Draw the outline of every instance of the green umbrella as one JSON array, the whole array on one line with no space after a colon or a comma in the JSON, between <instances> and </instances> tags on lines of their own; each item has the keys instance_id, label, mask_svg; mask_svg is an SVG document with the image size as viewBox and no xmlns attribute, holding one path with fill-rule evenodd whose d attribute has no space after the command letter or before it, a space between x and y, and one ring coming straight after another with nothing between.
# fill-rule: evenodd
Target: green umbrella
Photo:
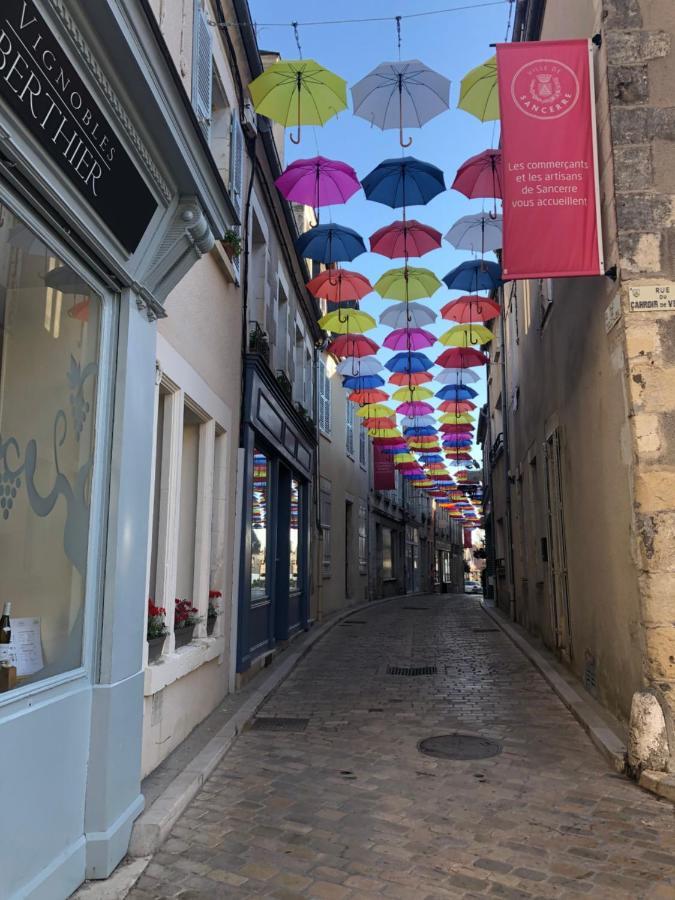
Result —
<instances>
[{"instance_id":1,"label":"green umbrella","mask_svg":"<svg viewBox=\"0 0 675 900\"><path fill-rule=\"evenodd\" d=\"M441 286L441 281L429 270L424 268L406 267L388 270L378 280L374 286L374 290L382 297L399 301L416 300L432 296L435 291Z\"/></svg>"},{"instance_id":2,"label":"green umbrella","mask_svg":"<svg viewBox=\"0 0 675 900\"><path fill-rule=\"evenodd\" d=\"M362 334L376 326L376 320L363 311L348 309L345 311L334 311L327 314L318 320L319 325L324 331L340 334L352 333L353 334Z\"/></svg>"},{"instance_id":3,"label":"green umbrella","mask_svg":"<svg viewBox=\"0 0 675 900\"><path fill-rule=\"evenodd\" d=\"M497 85L497 61L495 55L483 64L473 69L462 79L458 107L477 117L482 122L500 119L498 90Z\"/></svg>"},{"instance_id":4,"label":"green umbrella","mask_svg":"<svg viewBox=\"0 0 675 900\"><path fill-rule=\"evenodd\" d=\"M347 106L346 81L313 60L277 61L248 85L256 112L278 122L284 126L298 126L297 138L291 135L291 139L295 144L300 142L301 125L322 125L329 119Z\"/></svg>"}]
</instances>

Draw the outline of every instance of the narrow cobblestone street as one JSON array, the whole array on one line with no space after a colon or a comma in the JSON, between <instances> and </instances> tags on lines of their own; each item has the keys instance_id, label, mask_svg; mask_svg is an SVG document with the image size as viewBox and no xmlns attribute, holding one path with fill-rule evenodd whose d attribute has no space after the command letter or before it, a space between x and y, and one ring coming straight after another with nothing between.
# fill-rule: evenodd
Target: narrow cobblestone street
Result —
<instances>
[{"instance_id":1,"label":"narrow cobblestone street","mask_svg":"<svg viewBox=\"0 0 675 900\"><path fill-rule=\"evenodd\" d=\"M463 596L410 597L354 614L318 644L261 709L258 717L305 718L293 731L253 729L243 734L196 798L129 896L130 900L171 897L193 900L219 897L344 898L526 897L675 898L675 835L672 805L659 801L608 768L583 731L531 665L482 611L476 599ZM472 732L504 742L501 754L479 761L453 761L423 756L416 746L422 738L455 731ZM386 673L389 666L437 666L437 674L412 677Z\"/></svg>"}]
</instances>

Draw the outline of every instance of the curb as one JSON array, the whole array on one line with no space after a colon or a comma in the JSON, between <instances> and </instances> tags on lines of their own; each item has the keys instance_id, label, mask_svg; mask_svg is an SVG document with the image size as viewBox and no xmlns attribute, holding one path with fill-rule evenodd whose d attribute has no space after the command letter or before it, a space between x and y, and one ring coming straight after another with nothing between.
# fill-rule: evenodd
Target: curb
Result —
<instances>
[{"instance_id":1,"label":"curb","mask_svg":"<svg viewBox=\"0 0 675 900\"><path fill-rule=\"evenodd\" d=\"M266 700L310 650L330 631L343 620L358 612L377 607L391 601L416 595L406 594L376 600L353 606L336 615L327 622L312 629L302 647L295 651L287 650L269 675L242 705L147 810L140 815L133 826L128 853L131 857L149 857L160 847L181 815L231 747L235 739L243 730Z\"/></svg>"},{"instance_id":2,"label":"curb","mask_svg":"<svg viewBox=\"0 0 675 900\"><path fill-rule=\"evenodd\" d=\"M665 772L661 772L653 770L643 770L640 775L638 781L639 786L655 794L659 797L675 803L675 775Z\"/></svg>"},{"instance_id":3,"label":"curb","mask_svg":"<svg viewBox=\"0 0 675 900\"><path fill-rule=\"evenodd\" d=\"M627 748L623 742L593 708L592 704L585 698L560 674L552 663L520 633L519 627L506 620L502 613L482 602L482 609L539 671L551 688L588 734L592 742L614 770L619 773L626 772L626 758Z\"/></svg>"}]
</instances>

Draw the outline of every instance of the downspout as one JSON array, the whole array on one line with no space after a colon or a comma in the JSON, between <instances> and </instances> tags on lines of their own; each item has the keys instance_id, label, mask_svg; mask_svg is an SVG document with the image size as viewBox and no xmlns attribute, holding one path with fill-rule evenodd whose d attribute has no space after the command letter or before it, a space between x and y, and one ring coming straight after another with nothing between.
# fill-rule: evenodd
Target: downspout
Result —
<instances>
[{"instance_id":1,"label":"downspout","mask_svg":"<svg viewBox=\"0 0 675 900\"><path fill-rule=\"evenodd\" d=\"M320 354L323 343L320 347L314 346L313 375L313 395L315 434L314 468L315 472L314 490L315 523L317 534L316 572L317 610L316 617L318 622L322 622L322 596L323 574L322 567L323 551L323 533L321 525L320 492L321 473L320 452L319 401L318 378Z\"/></svg>"},{"instance_id":2,"label":"downspout","mask_svg":"<svg viewBox=\"0 0 675 900\"><path fill-rule=\"evenodd\" d=\"M503 426L505 486L506 518L506 537L509 559L509 581L510 593L509 614L512 620L515 620L515 587L512 518L510 467L509 427L508 423L509 413L509 403L507 391L507 377L505 332L506 327L504 289L502 286L501 321L501 357L502 379Z\"/></svg>"}]
</instances>

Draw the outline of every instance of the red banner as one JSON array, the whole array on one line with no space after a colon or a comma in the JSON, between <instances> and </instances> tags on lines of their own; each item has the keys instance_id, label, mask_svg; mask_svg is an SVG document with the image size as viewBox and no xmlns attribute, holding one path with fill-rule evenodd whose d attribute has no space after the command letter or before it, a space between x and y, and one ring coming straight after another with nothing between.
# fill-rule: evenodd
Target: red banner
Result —
<instances>
[{"instance_id":1,"label":"red banner","mask_svg":"<svg viewBox=\"0 0 675 900\"><path fill-rule=\"evenodd\" d=\"M375 490L393 490L395 487L395 471L393 459L393 455L383 452L383 448L376 444L373 444L373 456L374 462L373 469Z\"/></svg>"},{"instance_id":2,"label":"red banner","mask_svg":"<svg viewBox=\"0 0 675 900\"><path fill-rule=\"evenodd\" d=\"M464 549L472 549L472 529L464 529Z\"/></svg>"},{"instance_id":3,"label":"red banner","mask_svg":"<svg viewBox=\"0 0 675 900\"><path fill-rule=\"evenodd\" d=\"M604 274L599 205L592 46L588 40L501 43L496 47L502 136L503 180L503 275L506 280L595 275Z\"/></svg>"}]
</instances>

